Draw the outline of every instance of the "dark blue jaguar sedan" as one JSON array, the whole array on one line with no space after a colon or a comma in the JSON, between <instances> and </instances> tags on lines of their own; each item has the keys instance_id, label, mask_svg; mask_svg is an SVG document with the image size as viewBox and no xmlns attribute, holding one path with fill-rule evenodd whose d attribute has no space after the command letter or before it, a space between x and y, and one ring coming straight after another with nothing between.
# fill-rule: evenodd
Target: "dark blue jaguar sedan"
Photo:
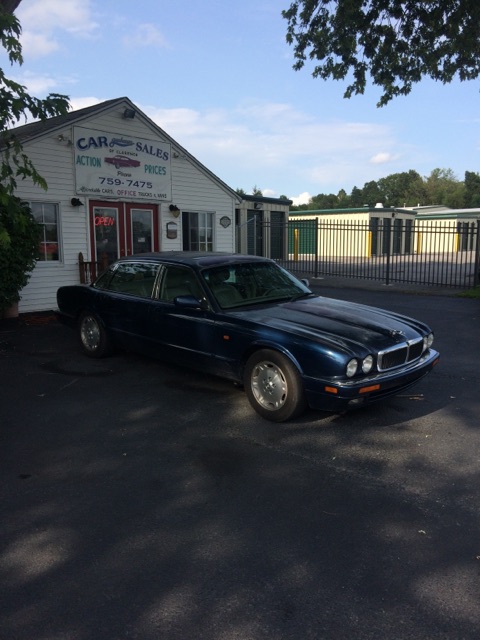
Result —
<instances>
[{"instance_id":1,"label":"dark blue jaguar sedan","mask_svg":"<svg viewBox=\"0 0 480 640\"><path fill-rule=\"evenodd\" d=\"M327 298L314 294L304 283L267 258L221 253L163 252L122 258L110 266L93 284L60 287L57 294L59 319L77 326L81 346L88 356L99 358L107 355L116 347L125 348L220 376L242 384L253 408L266 419L280 422L299 416L307 407L335 412L358 407L404 390L428 373L439 360L439 353L432 348L433 332L422 322L377 308Z\"/></svg>"}]
</instances>

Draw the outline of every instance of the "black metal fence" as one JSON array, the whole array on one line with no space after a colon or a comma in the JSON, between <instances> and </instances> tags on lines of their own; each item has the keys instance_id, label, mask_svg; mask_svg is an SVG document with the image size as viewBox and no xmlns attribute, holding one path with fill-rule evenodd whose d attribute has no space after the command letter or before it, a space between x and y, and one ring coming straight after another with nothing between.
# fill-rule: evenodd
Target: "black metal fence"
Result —
<instances>
[{"instance_id":1,"label":"black metal fence","mask_svg":"<svg viewBox=\"0 0 480 640\"><path fill-rule=\"evenodd\" d=\"M386 283L404 283L464 288L476 286L480 283L480 220L461 222L450 220L414 220L395 218L389 219L373 218L368 222L325 221L314 218L305 220L292 220L282 225L266 222L255 226L255 236L262 235L254 245L261 248L263 254L276 260L279 264L300 275L313 277L332 276L378 280Z\"/></svg>"}]
</instances>

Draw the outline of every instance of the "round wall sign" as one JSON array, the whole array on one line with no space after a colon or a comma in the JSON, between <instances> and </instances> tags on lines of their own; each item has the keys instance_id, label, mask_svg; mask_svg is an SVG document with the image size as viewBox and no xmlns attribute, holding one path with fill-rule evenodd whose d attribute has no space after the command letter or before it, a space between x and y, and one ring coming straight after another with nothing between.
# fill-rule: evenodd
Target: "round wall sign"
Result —
<instances>
[{"instance_id":1,"label":"round wall sign","mask_svg":"<svg viewBox=\"0 0 480 640\"><path fill-rule=\"evenodd\" d=\"M222 216L224 217L220 218L220 222L221 226L225 228L229 227L231 223L231 219L227 216Z\"/></svg>"}]
</instances>

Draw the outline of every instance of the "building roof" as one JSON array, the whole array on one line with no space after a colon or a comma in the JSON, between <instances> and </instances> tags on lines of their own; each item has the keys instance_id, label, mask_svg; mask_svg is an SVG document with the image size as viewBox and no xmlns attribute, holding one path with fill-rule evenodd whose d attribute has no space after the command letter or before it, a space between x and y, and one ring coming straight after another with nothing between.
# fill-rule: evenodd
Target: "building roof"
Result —
<instances>
[{"instance_id":1,"label":"building roof","mask_svg":"<svg viewBox=\"0 0 480 640\"><path fill-rule=\"evenodd\" d=\"M397 212L405 213L414 217L417 213L413 210L407 210L402 208L386 207L377 206L377 205L375 206L368 206L337 209L309 210L297 210L289 212L291 216L303 216L303 215L312 217L322 215L322 216L335 215L339 215L364 214L368 213L385 214L391 214Z\"/></svg>"},{"instance_id":2,"label":"building roof","mask_svg":"<svg viewBox=\"0 0 480 640\"><path fill-rule=\"evenodd\" d=\"M289 206L293 204L293 201L285 198L274 198L252 195L241 195L242 200L249 202L255 202L269 204L275 204Z\"/></svg>"},{"instance_id":3,"label":"building roof","mask_svg":"<svg viewBox=\"0 0 480 640\"><path fill-rule=\"evenodd\" d=\"M301 216L309 217L322 216L339 216L351 214L370 213L381 214L383 213L388 214L399 213L406 214L418 220L463 219L476 219L480 220L480 208L451 209L442 205L435 205L435 206L409 207L390 207L368 206L355 208L335 209L313 210L298 210L290 211L290 217Z\"/></svg>"}]
</instances>

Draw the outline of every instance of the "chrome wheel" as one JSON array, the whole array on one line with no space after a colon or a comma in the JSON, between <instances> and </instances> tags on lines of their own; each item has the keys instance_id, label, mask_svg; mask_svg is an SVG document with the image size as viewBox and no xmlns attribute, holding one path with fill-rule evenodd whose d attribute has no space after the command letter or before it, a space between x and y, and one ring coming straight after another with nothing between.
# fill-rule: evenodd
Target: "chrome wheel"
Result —
<instances>
[{"instance_id":1,"label":"chrome wheel","mask_svg":"<svg viewBox=\"0 0 480 640\"><path fill-rule=\"evenodd\" d=\"M85 354L91 357L97 358L101 358L109 354L112 350L112 344L110 338L98 317L92 313L88 312L84 312L80 318L78 326L78 332L81 346Z\"/></svg>"},{"instance_id":2,"label":"chrome wheel","mask_svg":"<svg viewBox=\"0 0 480 640\"><path fill-rule=\"evenodd\" d=\"M89 351L94 351L99 348L101 341L101 335L99 323L96 318L90 315L85 315L82 319L80 327L80 336L83 346Z\"/></svg>"},{"instance_id":3,"label":"chrome wheel","mask_svg":"<svg viewBox=\"0 0 480 640\"><path fill-rule=\"evenodd\" d=\"M288 385L284 374L280 368L272 362L266 361L261 361L253 369L251 376L251 386L252 392L256 400L261 406L270 411L276 411L283 407L286 401L288 394Z\"/></svg>"},{"instance_id":4,"label":"chrome wheel","mask_svg":"<svg viewBox=\"0 0 480 640\"><path fill-rule=\"evenodd\" d=\"M272 349L261 349L251 355L246 364L244 374L244 385L247 396L252 406L259 415L268 420L275 422L282 422L300 415L306 409L307 405L300 373L291 360L279 352Z\"/></svg>"}]
</instances>

